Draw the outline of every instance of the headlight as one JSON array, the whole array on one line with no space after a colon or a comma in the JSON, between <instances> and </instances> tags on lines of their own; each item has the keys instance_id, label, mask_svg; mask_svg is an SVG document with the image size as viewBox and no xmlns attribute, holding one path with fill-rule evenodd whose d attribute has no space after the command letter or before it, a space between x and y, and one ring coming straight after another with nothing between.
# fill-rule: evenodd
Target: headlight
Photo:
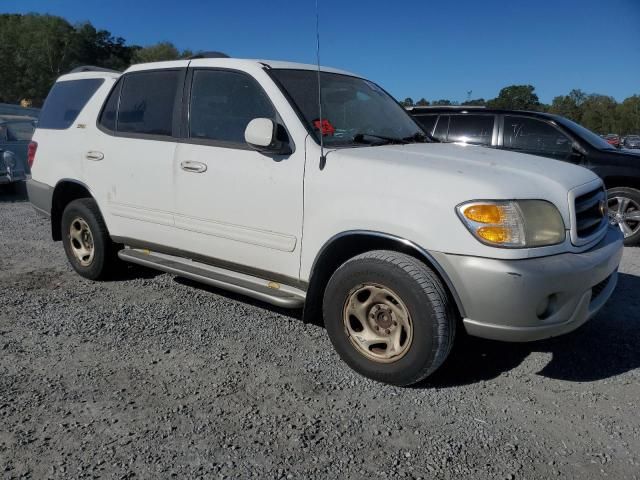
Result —
<instances>
[{"instance_id":1,"label":"headlight","mask_svg":"<svg viewBox=\"0 0 640 480\"><path fill-rule=\"evenodd\" d=\"M566 236L564 223L558 209L549 202L541 200L520 200L518 201L473 201L462 204L457 207L458 215L469 230L478 240L487 245L506 248L523 248L553 245L563 242Z\"/></svg>"}]
</instances>

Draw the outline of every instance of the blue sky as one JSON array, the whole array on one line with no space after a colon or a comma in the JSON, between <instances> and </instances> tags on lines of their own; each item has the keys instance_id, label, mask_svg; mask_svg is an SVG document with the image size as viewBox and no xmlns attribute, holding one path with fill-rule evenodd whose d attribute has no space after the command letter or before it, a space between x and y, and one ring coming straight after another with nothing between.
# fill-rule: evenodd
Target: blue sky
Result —
<instances>
[{"instance_id":1,"label":"blue sky","mask_svg":"<svg viewBox=\"0 0 640 480\"><path fill-rule=\"evenodd\" d=\"M640 0L545 0L529 1L495 0L400 1L320 0L322 63L362 74L379 83L397 97L464 100L470 89L473 97L493 98L503 86L516 83L534 84L542 101L550 102L554 96L567 93L573 88L610 95L619 100L640 92ZM280 59L313 63L315 59L315 0L259 0L226 2L197 0L0 0L0 12L39 12L63 16L73 23L88 20L96 26L123 37L131 44L145 45L168 39L182 49L225 51L235 57Z\"/></svg>"}]
</instances>

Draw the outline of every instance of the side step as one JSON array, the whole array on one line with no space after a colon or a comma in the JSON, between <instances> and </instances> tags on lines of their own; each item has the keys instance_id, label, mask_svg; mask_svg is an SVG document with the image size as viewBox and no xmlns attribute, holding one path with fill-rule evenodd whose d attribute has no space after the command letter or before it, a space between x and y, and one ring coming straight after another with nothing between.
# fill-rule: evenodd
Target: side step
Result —
<instances>
[{"instance_id":1,"label":"side step","mask_svg":"<svg viewBox=\"0 0 640 480\"><path fill-rule=\"evenodd\" d=\"M190 259L138 249L126 248L117 253L122 260L176 275L209 285L251 297L283 308L300 308L304 303L306 294L302 290L286 285L194 261Z\"/></svg>"}]
</instances>

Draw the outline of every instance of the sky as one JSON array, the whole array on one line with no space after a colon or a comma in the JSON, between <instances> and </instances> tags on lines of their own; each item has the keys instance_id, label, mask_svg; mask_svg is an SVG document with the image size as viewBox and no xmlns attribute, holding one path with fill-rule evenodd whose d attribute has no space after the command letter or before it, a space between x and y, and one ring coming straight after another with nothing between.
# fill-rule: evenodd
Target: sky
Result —
<instances>
[{"instance_id":1,"label":"sky","mask_svg":"<svg viewBox=\"0 0 640 480\"><path fill-rule=\"evenodd\" d=\"M533 84L542 102L547 102L577 87L587 92L611 95L619 101L633 94L640 94L640 0L406 0L402 1L358 0L319 0L321 48L321 63L360 74L377 82L397 98L465 100L471 90L471 98L494 98L502 87L512 84ZM0 0L0 13L47 13L61 16L73 23L85 21L126 39L129 44L147 45L169 40L181 49L222 51L234 57L297 61L307 63L316 62L315 0L253 0L247 1L161 0Z\"/></svg>"}]
</instances>

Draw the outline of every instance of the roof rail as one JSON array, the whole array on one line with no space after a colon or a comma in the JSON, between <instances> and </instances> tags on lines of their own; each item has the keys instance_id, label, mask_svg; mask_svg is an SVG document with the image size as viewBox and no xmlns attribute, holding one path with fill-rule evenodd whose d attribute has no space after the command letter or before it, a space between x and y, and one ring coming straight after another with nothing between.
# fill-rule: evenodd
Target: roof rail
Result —
<instances>
[{"instance_id":1,"label":"roof rail","mask_svg":"<svg viewBox=\"0 0 640 480\"><path fill-rule=\"evenodd\" d=\"M214 51L208 51L204 52L200 52L196 54L189 57L187 58L190 60L196 59L211 58L230 58L230 56L222 52Z\"/></svg>"},{"instance_id":2,"label":"roof rail","mask_svg":"<svg viewBox=\"0 0 640 480\"><path fill-rule=\"evenodd\" d=\"M407 110L420 110L425 109L423 110L440 109L486 109L486 106L472 105L440 105L420 106L415 105L407 107L406 106Z\"/></svg>"},{"instance_id":3,"label":"roof rail","mask_svg":"<svg viewBox=\"0 0 640 480\"><path fill-rule=\"evenodd\" d=\"M122 73L121 71L100 67L88 65L84 65L86 66L80 66L75 68L68 73L92 72L100 72L119 73L117 74Z\"/></svg>"}]
</instances>

